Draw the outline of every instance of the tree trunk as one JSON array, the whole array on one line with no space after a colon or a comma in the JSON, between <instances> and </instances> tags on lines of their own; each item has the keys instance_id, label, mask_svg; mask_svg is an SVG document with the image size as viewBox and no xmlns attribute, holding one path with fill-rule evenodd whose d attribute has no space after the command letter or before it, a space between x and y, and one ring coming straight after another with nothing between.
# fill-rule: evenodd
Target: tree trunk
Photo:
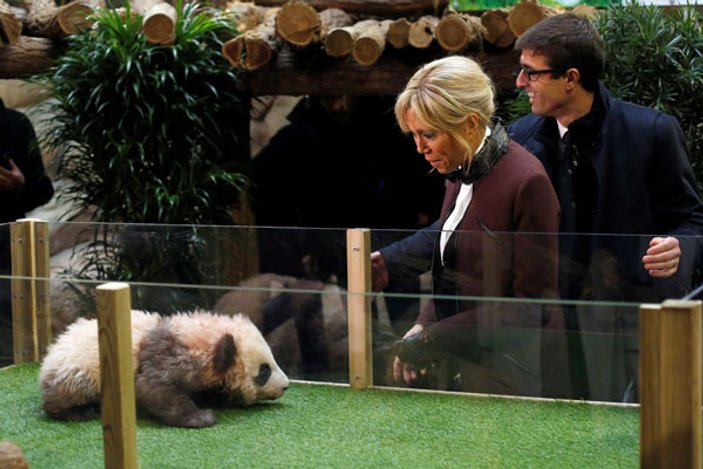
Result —
<instances>
[{"instance_id":1,"label":"tree trunk","mask_svg":"<svg viewBox=\"0 0 703 469\"><path fill-rule=\"evenodd\" d=\"M19 40L22 29L22 23L16 16L11 9L10 5L1 0L0 1L0 47L4 47L6 45L16 44Z\"/></svg>"},{"instance_id":2,"label":"tree trunk","mask_svg":"<svg viewBox=\"0 0 703 469\"><path fill-rule=\"evenodd\" d=\"M538 23L544 19L557 13L554 9L548 7L535 2L534 0L522 0L521 2L514 5L511 10L508 16L508 20L509 28L516 37L520 37L524 32L532 26Z\"/></svg>"},{"instance_id":3,"label":"tree trunk","mask_svg":"<svg viewBox=\"0 0 703 469\"><path fill-rule=\"evenodd\" d=\"M335 28L330 31L324 39L325 51L329 56L336 57L342 57L351 54L355 42L360 35L369 28L379 24L377 20L370 19L360 21L350 26L339 28Z\"/></svg>"},{"instance_id":4,"label":"tree trunk","mask_svg":"<svg viewBox=\"0 0 703 469\"><path fill-rule=\"evenodd\" d=\"M411 46L422 49L428 48L432 43L434 39L434 31L439 21L438 17L427 15L422 17L413 23L412 24L409 31L408 42Z\"/></svg>"},{"instance_id":5,"label":"tree trunk","mask_svg":"<svg viewBox=\"0 0 703 469\"><path fill-rule=\"evenodd\" d=\"M19 41L15 44L0 48L0 78L25 78L45 71L54 64L55 60L62 51L55 41L47 38L40 38L24 36L20 36Z\"/></svg>"},{"instance_id":6,"label":"tree trunk","mask_svg":"<svg viewBox=\"0 0 703 469\"><path fill-rule=\"evenodd\" d=\"M319 40L321 27L321 23L318 13L310 6L300 0L291 0L281 7L276 17L276 34L287 42L296 46L306 46L315 41Z\"/></svg>"},{"instance_id":7,"label":"tree trunk","mask_svg":"<svg viewBox=\"0 0 703 469\"><path fill-rule=\"evenodd\" d=\"M350 15L346 12L337 8L330 8L320 12L319 15L321 26L321 37L325 37L330 31L336 28L349 26L353 24L353 21Z\"/></svg>"},{"instance_id":8,"label":"tree trunk","mask_svg":"<svg viewBox=\"0 0 703 469\"><path fill-rule=\"evenodd\" d=\"M27 26L30 32L37 35L52 38L61 38L64 34L58 22L57 15L58 8L52 0L32 0L25 2L28 11L27 20Z\"/></svg>"},{"instance_id":9,"label":"tree trunk","mask_svg":"<svg viewBox=\"0 0 703 469\"><path fill-rule=\"evenodd\" d=\"M104 6L102 0L97 0L89 2L81 1L73 1L57 7L54 0L25 0L25 5L28 11L27 18L27 29L34 34L40 36L57 39L76 32L79 28L90 27L90 22L87 18L88 15L92 14L95 8Z\"/></svg>"},{"instance_id":10,"label":"tree trunk","mask_svg":"<svg viewBox=\"0 0 703 469\"><path fill-rule=\"evenodd\" d=\"M388 43L390 43L394 48L399 49L406 47L408 44L408 40L411 23L404 17L394 20L389 26L386 38Z\"/></svg>"},{"instance_id":11,"label":"tree trunk","mask_svg":"<svg viewBox=\"0 0 703 469\"><path fill-rule=\"evenodd\" d=\"M174 7L170 3L162 2L152 6L144 16L142 27L143 33L149 43L165 45L173 44L175 40L175 26L177 19L177 13Z\"/></svg>"},{"instance_id":12,"label":"tree trunk","mask_svg":"<svg viewBox=\"0 0 703 469\"><path fill-rule=\"evenodd\" d=\"M381 57L385 48L386 40L386 33L391 20L386 20L381 22L377 21L363 32L359 36L354 42L352 50L352 56L358 64L367 66L372 65Z\"/></svg>"},{"instance_id":13,"label":"tree trunk","mask_svg":"<svg viewBox=\"0 0 703 469\"><path fill-rule=\"evenodd\" d=\"M278 8L271 8L266 11L266 16L263 23L224 43L222 49L222 53L234 67L241 68L248 70L257 70L269 62L277 51L278 45L275 39L275 20Z\"/></svg>"},{"instance_id":14,"label":"tree trunk","mask_svg":"<svg viewBox=\"0 0 703 469\"><path fill-rule=\"evenodd\" d=\"M265 21L267 7L258 6L251 2L236 2L228 2L223 11L226 17L235 25L238 34L242 34L249 30L253 29Z\"/></svg>"},{"instance_id":15,"label":"tree trunk","mask_svg":"<svg viewBox=\"0 0 703 469\"><path fill-rule=\"evenodd\" d=\"M57 14L57 20L62 31L66 34L74 34L80 30L90 28L92 24L88 17L95 12L95 8L89 4L77 1L69 3L58 9Z\"/></svg>"},{"instance_id":16,"label":"tree trunk","mask_svg":"<svg viewBox=\"0 0 703 469\"><path fill-rule=\"evenodd\" d=\"M443 49L449 52L456 52L465 49L470 46L479 46L481 42L482 37L486 32L478 17L462 14L450 14L443 17L438 23L435 29L434 35L437 41Z\"/></svg>"},{"instance_id":17,"label":"tree trunk","mask_svg":"<svg viewBox=\"0 0 703 469\"><path fill-rule=\"evenodd\" d=\"M484 38L486 42L503 49L511 48L516 39L516 37L511 30L508 24L508 19L509 11L505 9L486 10L481 16L481 22L486 31Z\"/></svg>"}]
</instances>

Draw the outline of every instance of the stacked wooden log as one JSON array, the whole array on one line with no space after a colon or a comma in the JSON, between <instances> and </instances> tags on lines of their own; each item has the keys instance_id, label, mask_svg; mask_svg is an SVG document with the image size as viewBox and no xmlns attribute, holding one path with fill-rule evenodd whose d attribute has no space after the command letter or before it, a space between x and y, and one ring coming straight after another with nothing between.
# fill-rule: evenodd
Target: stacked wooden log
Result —
<instances>
[{"instance_id":1,"label":"stacked wooden log","mask_svg":"<svg viewBox=\"0 0 703 469\"><path fill-rule=\"evenodd\" d=\"M251 71L260 69L281 54L317 53L364 66L373 66L387 50L414 49L450 54L490 51L510 51L517 37L532 25L557 12L533 0L523 0L511 7L470 14L447 11L448 0L231 0L219 10L237 27L238 35L223 44L222 53L233 67ZM24 8L9 7L5 0L0 0L0 78L18 78L41 71L59 52L52 41L90 26L91 14L104 6L104 0L71 0L58 7L56 0L22 0ZM175 39L176 12L172 4L176 0L131 0L131 13L143 16L143 33L149 42L160 45L171 45ZM221 5L225 0L206 0L212 5ZM592 9L582 14L592 14Z\"/></svg>"},{"instance_id":2,"label":"stacked wooden log","mask_svg":"<svg viewBox=\"0 0 703 469\"><path fill-rule=\"evenodd\" d=\"M0 47L17 43L21 34L22 28L22 23L16 16L12 10L9 4L8 4L2 0L0 0Z\"/></svg>"},{"instance_id":3,"label":"stacked wooden log","mask_svg":"<svg viewBox=\"0 0 703 469\"><path fill-rule=\"evenodd\" d=\"M249 70L259 69L272 60L278 51L285 47L296 53L304 49L318 48L331 57L339 58L350 56L358 64L369 66L377 62L389 43L395 49L410 47L418 49L438 48L448 53L483 50L484 43L501 50L510 49L517 38L532 25L557 12L532 0L524 0L509 9L488 10L479 16L453 12L394 17L390 18L378 15L360 14L357 9L353 14L339 8L328 6L339 2L290 0L286 2L271 0L256 0L256 2L232 1L225 6L225 10L232 17L239 29L240 35L224 44L222 52L234 67ZM400 1L390 1L385 4L389 13L399 6ZM374 2L375 11L380 12L381 6ZM262 6L264 2L272 6Z\"/></svg>"}]
</instances>

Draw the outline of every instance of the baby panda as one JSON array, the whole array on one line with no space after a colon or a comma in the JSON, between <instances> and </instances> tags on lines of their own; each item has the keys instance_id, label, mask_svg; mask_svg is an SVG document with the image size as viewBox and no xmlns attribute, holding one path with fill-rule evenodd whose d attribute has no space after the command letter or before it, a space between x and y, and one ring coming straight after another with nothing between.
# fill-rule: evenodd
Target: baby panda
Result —
<instances>
[{"instance_id":1,"label":"baby panda","mask_svg":"<svg viewBox=\"0 0 703 469\"><path fill-rule=\"evenodd\" d=\"M132 311L132 346L137 404L165 424L173 426L201 428L216 425L216 419L212 410L198 408L204 395L211 403L221 406L241 405L247 406L261 400L273 400L282 396L289 384L288 378L276 363L268 345L255 325L244 315L227 316L198 311L165 317L141 311ZM86 420L98 417L101 387L99 369L98 320L79 319L67 328L50 347L42 363L39 378L44 411L52 418L66 420Z\"/></svg>"}]
</instances>

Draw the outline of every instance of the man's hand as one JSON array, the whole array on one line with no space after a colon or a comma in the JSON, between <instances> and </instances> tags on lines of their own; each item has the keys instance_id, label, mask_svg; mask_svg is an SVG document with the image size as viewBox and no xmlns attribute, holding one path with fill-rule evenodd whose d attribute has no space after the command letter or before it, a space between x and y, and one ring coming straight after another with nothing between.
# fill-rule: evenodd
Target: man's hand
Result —
<instances>
[{"instance_id":1,"label":"man's hand","mask_svg":"<svg viewBox=\"0 0 703 469\"><path fill-rule=\"evenodd\" d=\"M681 256L681 252L678 239L673 237L654 237L650 242L646 254L642 259L645 268L652 277L665 278L673 276L677 271Z\"/></svg>"},{"instance_id":2,"label":"man's hand","mask_svg":"<svg viewBox=\"0 0 703 469\"><path fill-rule=\"evenodd\" d=\"M10 169L0 166L0 191L11 192L18 192L25 186L25 178L22 172L16 165L12 159L8 159Z\"/></svg>"},{"instance_id":3,"label":"man's hand","mask_svg":"<svg viewBox=\"0 0 703 469\"><path fill-rule=\"evenodd\" d=\"M382 291L389 285L389 277L387 268L382 254L378 251L375 251L370 254L372 278L372 292L378 292Z\"/></svg>"}]
</instances>

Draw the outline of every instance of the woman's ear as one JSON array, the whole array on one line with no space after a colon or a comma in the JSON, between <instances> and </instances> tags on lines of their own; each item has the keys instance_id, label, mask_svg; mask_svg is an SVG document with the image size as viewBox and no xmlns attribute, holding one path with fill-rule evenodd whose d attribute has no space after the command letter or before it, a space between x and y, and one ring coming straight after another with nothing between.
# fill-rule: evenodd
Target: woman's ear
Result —
<instances>
[{"instance_id":1,"label":"woman's ear","mask_svg":"<svg viewBox=\"0 0 703 469\"><path fill-rule=\"evenodd\" d=\"M469 132L474 132L478 130L480 126L480 121L479 117L477 113L472 113L467 116L465 123L465 129Z\"/></svg>"}]
</instances>

